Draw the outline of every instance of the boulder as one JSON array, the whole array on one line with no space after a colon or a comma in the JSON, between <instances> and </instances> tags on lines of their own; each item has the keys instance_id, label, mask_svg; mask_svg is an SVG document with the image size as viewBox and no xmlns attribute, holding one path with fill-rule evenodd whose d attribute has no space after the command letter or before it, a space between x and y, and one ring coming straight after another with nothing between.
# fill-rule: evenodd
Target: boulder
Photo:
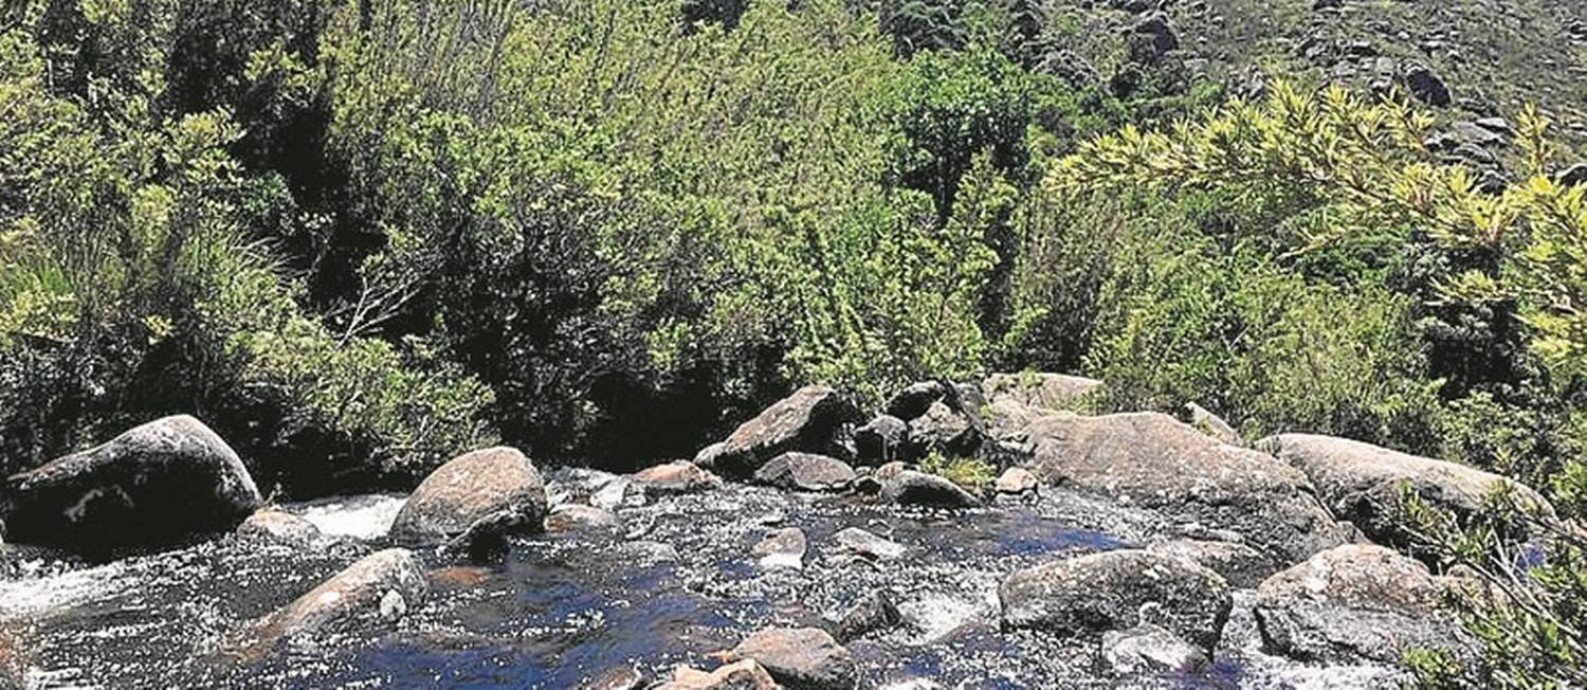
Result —
<instances>
[{"instance_id":1,"label":"boulder","mask_svg":"<svg viewBox=\"0 0 1587 690\"><path fill-rule=\"evenodd\" d=\"M842 530L833 535L832 540L840 552L863 557L872 560L893 560L903 557L907 552L907 548L902 545L874 534L861 528L851 527Z\"/></svg>"},{"instance_id":2,"label":"boulder","mask_svg":"<svg viewBox=\"0 0 1587 690\"><path fill-rule=\"evenodd\" d=\"M1233 604L1229 584L1213 571L1188 561L1139 550L1122 550L1066 558L1010 574L999 587L1003 626L1012 629L1033 629L1068 634L1098 633L1110 630L1125 630L1147 622L1160 626L1210 652L1215 649Z\"/></svg>"},{"instance_id":3,"label":"boulder","mask_svg":"<svg viewBox=\"0 0 1587 690\"><path fill-rule=\"evenodd\" d=\"M859 412L848 399L833 389L821 386L807 386L768 408L755 418L738 427L716 452L700 456L702 467L734 478L747 478L764 463L781 454L792 451L822 454L845 460L853 457L852 427L863 421Z\"/></svg>"},{"instance_id":4,"label":"boulder","mask_svg":"<svg viewBox=\"0 0 1587 690\"><path fill-rule=\"evenodd\" d=\"M887 401L883 408L885 415L895 417L908 423L925 414L933 404L956 397L957 392L950 384L938 381L927 381L913 384L900 391Z\"/></svg>"},{"instance_id":5,"label":"boulder","mask_svg":"<svg viewBox=\"0 0 1587 690\"><path fill-rule=\"evenodd\" d=\"M1101 644L1101 660L1105 671L1116 677L1150 673L1194 673L1211 661L1206 651L1187 642L1171 632L1155 625L1144 624L1127 630L1104 632Z\"/></svg>"},{"instance_id":6,"label":"boulder","mask_svg":"<svg viewBox=\"0 0 1587 690\"><path fill-rule=\"evenodd\" d=\"M855 431L856 460L863 464L876 465L899 460L914 459L906 455L909 428L907 423L900 419L889 415L880 415Z\"/></svg>"},{"instance_id":7,"label":"boulder","mask_svg":"<svg viewBox=\"0 0 1587 690\"><path fill-rule=\"evenodd\" d=\"M1273 572L1270 559L1248 546L1230 542L1178 539L1151 543L1145 548L1148 552L1186 560L1216 572L1232 585L1239 588L1254 588Z\"/></svg>"},{"instance_id":8,"label":"boulder","mask_svg":"<svg viewBox=\"0 0 1587 690\"><path fill-rule=\"evenodd\" d=\"M428 582L419 558L406 549L394 548L374 553L356 562L283 608L254 623L248 631L251 643L261 649L269 649L281 644L310 646L332 635L350 632L389 621L422 603L428 594Z\"/></svg>"},{"instance_id":9,"label":"boulder","mask_svg":"<svg viewBox=\"0 0 1587 690\"><path fill-rule=\"evenodd\" d=\"M1001 400L1009 400L1030 407L1052 411L1073 411L1087 398L1100 391L1104 384L1099 380L1075 376L1047 373L1025 373L1021 374L993 374L983 382L982 388L990 403L995 404Z\"/></svg>"},{"instance_id":10,"label":"boulder","mask_svg":"<svg viewBox=\"0 0 1587 690\"><path fill-rule=\"evenodd\" d=\"M135 428L96 448L59 458L36 469L9 478L8 502L0 511L0 519L7 527L7 539L13 542L74 547L97 550L125 547L165 547L203 534L230 531L257 509L262 501L256 485L236 453L206 425L189 415L166 417Z\"/></svg>"},{"instance_id":11,"label":"boulder","mask_svg":"<svg viewBox=\"0 0 1587 690\"><path fill-rule=\"evenodd\" d=\"M774 628L757 632L744 640L727 655L734 661L752 659L764 667L774 680L792 690L850 690L859 683L859 667L853 655L826 632L815 628Z\"/></svg>"},{"instance_id":12,"label":"boulder","mask_svg":"<svg viewBox=\"0 0 1587 690\"><path fill-rule=\"evenodd\" d=\"M547 511L547 497L541 476L529 459L517 449L497 447L467 453L446 463L432 473L419 485L399 512L390 531L391 538L398 543L411 545L443 542L461 535L487 516L496 515L516 516L519 524L529 531L539 530Z\"/></svg>"},{"instance_id":13,"label":"boulder","mask_svg":"<svg viewBox=\"0 0 1587 690\"><path fill-rule=\"evenodd\" d=\"M980 421L969 412L947 402L939 401L930 404L926 411L908 423L908 443L912 457L922 457L934 453L952 457L971 457L978 452L985 437Z\"/></svg>"},{"instance_id":14,"label":"boulder","mask_svg":"<svg viewBox=\"0 0 1587 690\"><path fill-rule=\"evenodd\" d=\"M779 568L801 569L807 549L807 537L797 526L771 531L751 550L751 554L759 559L760 566L768 569Z\"/></svg>"},{"instance_id":15,"label":"boulder","mask_svg":"<svg viewBox=\"0 0 1587 690\"><path fill-rule=\"evenodd\" d=\"M709 673L685 667L681 667L676 670L672 680L657 687L656 690L780 690L778 685L762 666L753 660L747 659L734 663L725 665Z\"/></svg>"},{"instance_id":16,"label":"boulder","mask_svg":"<svg viewBox=\"0 0 1587 690\"><path fill-rule=\"evenodd\" d=\"M545 531L555 533L584 532L615 532L621 528L621 522L617 516L608 510L579 504L563 504L554 507L544 521Z\"/></svg>"},{"instance_id":17,"label":"boulder","mask_svg":"<svg viewBox=\"0 0 1587 690\"><path fill-rule=\"evenodd\" d=\"M1035 475L1028 470L1018 467L1012 467L1002 473L994 484L994 489L1000 494L1019 495L1037 492L1039 482Z\"/></svg>"},{"instance_id":18,"label":"boulder","mask_svg":"<svg viewBox=\"0 0 1587 690\"><path fill-rule=\"evenodd\" d=\"M898 626L903 620L890 592L882 589L874 589L863 594L848 608L833 626L833 635L838 641L846 643L871 633L885 630Z\"/></svg>"},{"instance_id":19,"label":"boulder","mask_svg":"<svg viewBox=\"0 0 1587 690\"><path fill-rule=\"evenodd\" d=\"M1304 560L1312 554L1351 540L1355 534L1348 525L1339 525L1317 499L1306 474L1264 453L1223 444L1166 415L1154 413L1134 413L1092 417L1061 414L1042 415L1028 422L1022 431L1035 447L1031 469L1044 484L1065 485L1151 510L1174 520L1230 531L1273 560L1274 569Z\"/></svg>"},{"instance_id":20,"label":"boulder","mask_svg":"<svg viewBox=\"0 0 1587 690\"><path fill-rule=\"evenodd\" d=\"M1361 442L1332 437L1304 434L1284 434L1261 440L1257 445L1308 475L1326 506L1337 516L1354 524L1371 540L1384 545L1410 547L1417 543L1402 511L1401 491L1408 490L1432 507L1447 510L1463 521L1479 509L1487 496L1501 489L1510 491L1513 497L1549 517L1554 513L1547 500L1529 488L1504 477L1459 464L1406 454Z\"/></svg>"},{"instance_id":21,"label":"boulder","mask_svg":"<svg viewBox=\"0 0 1587 690\"><path fill-rule=\"evenodd\" d=\"M1233 427L1217 415L1195 403L1186 403L1186 413L1192 426L1206 435L1225 444L1236 446L1244 445L1243 438Z\"/></svg>"},{"instance_id":22,"label":"boulder","mask_svg":"<svg viewBox=\"0 0 1587 690\"><path fill-rule=\"evenodd\" d=\"M464 555L475 563L495 562L504 557L511 547L510 537L514 535L539 532L544 528L544 518L537 520L533 513L527 513L516 507L509 507L488 514L477 520L461 533L448 540L443 546L442 551L449 554Z\"/></svg>"},{"instance_id":23,"label":"boulder","mask_svg":"<svg viewBox=\"0 0 1587 690\"><path fill-rule=\"evenodd\" d=\"M853 468L841 461L827 456L806 453L790 452L777 456L755 471L754 480L758 483L783 489L815 492L844 490L857 478Z\"/></svg>"},{"instance_id":24,"label":"boulder","mask_svg":"<svg viewBox=\"0 0 1587 690\"><path fill-rule=\"evenodd\" d=\"M1267 650L1298 660L1350 663L1365 660L1400 663L1406 651L1417 648L1442 649L1458 652L1465 643L1458 623L1438 606L1439 586L1423 564L1376 545L1347 545L1317 554L1309 560L1270 577L1258 589L1254 612Z\"/></svg>"},{"instance_id":25,"label":"boulder","mask_svg":"<svg viewBox=\"0 0 1587 690\"><path fill-rule=\"evenodd\" d=\"M299 548L309 546L320 540L322 536L318 528L312 523L302 517L274 509L265 509L256 512L243 522L236 530L239 537L259 543L279 544Z\"/></svg>"},{"instance_id":26,"label":"boulder","mask_svg":"<svg viewBox=\"0 0 1587 690\"><path fill-rule=\"evenodd\" d=\"M903 470L882 480L880 496L883 501L900 505L952 508L980 507L981 501L975 496L946 478L911 470Z\"/></svg>"},{"instance_id":27,"label":"boulder","mask_svg":"<svg viewBox=\"0 0 1587 690\"><path fill-rule=\"evenodd\" d=\"M696 493L720 489L723 485L722 480L712 473L689 461L678 461L671 463L654 466L641 471L634 476L634 480L648 493L658 495L674 495Z\"/></svg>"}]
</instances>

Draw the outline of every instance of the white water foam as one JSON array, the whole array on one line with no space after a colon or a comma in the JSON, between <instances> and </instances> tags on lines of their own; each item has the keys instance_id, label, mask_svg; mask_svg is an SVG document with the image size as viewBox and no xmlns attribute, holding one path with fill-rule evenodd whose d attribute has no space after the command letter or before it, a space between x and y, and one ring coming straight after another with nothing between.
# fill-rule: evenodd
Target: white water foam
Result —
<instances>
[{"instance_id":1,"label":"white water foam","mask_svg":"<svg viewBox=\"0 0 1587 690\"><path fill-rule=\"evenodd\" d=\"M295 506L285 506L286 510L297 514L316 526L324 535L369 540L381 538L387 534L397 515L406 501L406 497L399 495L375 494L331 499Z\"/></svg>"}]
</instances>

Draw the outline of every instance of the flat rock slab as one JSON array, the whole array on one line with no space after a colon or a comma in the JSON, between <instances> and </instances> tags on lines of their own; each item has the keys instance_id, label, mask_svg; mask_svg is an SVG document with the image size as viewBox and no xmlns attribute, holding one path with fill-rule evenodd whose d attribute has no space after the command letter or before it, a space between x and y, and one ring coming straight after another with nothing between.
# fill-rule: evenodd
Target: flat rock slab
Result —
<instances>
[{"instance_id":1,"label":"flat rock slab","mask_svg":"<svg viewBox=\"0 0 1587 690\"><path fill-rule=\"evenodd\" d=\"M1261 440L1257 445L1306 474L1326 504L1338 516L1351 522L1374 542L1397 546L1412 546L1416 540L1401 511L1401 490L1408 489L1433 507L1449 511L1462 521L1480 509L1486 497L1501 489L1510 491L1514 498L1548 516L1553 516L1552 506L1535 491L1513 480L1460 464L1416 456L1352 440L1308 434L1285 434Z\"/></svg>"},{"instance_id":2,"label":"flat rock slab","mask_svg":"<svg viewBox=\"0 0 1587 690\"><path fill-rule=\"evenodd\" d=\"M1310 479L1299 470L1264 453L1223 444L1164 414L1140 413L1088 417L1059 413L1041 415L1027 421L1021 431L1035 449L1031 469L1044 484L1067 486L1153 510L1181 523L1193 523L1242 535L1248 545L1269 556L1279 568L1298 562L1317 552L1353 540L1353 529L1337 523L1316 497Z\"/></svg>"},{"instance_id":3,"label":"flat rock slab","mask_svg":"<svg viewBox=\"0 0 1587 690\"><path fill-rule=\"evenodd\" d=\"M547 498L542 477L529 459L517 449L497 447L472 452L451 460L436 470L419 485L397 515L390 532L391 538L399 544L419 544L440 543L459 536L486 518L510 513L531 531L539 529L547 512Z\"/></svg>"}]
</instances>

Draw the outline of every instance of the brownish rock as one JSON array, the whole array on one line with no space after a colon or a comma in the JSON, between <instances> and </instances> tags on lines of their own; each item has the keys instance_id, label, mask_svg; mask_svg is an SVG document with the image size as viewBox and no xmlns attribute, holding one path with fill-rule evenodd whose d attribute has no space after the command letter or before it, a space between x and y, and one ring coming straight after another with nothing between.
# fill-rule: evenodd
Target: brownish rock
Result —
<instances>
[{"instance_id":1,"label":"brownish rock","mask_svg":"<svg viewBox=\"0 0 1587 690\"><path fill-rule=\"evenodd\" d=\"M510 513L518 517L518 523L528 530L539 529L547 512L547 499L542 478L530 460L518 450L507 447L497 447L472 452L449 461L426 478L412 494L395 519L390 533L393 540L403 544L422 544L443 542L463 534L480 521L490 516Z\"/></svg>"}]
</instances>

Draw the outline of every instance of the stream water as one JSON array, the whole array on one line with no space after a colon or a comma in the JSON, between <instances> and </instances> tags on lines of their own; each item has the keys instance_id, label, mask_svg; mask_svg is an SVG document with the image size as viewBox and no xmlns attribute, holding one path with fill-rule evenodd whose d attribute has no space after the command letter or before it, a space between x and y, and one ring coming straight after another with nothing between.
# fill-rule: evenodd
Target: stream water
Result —
<instances>
[{"instance_id":1,"label":"stream water","mask_svg":"<svg viewBox=\"0 0 1587 690\"><path fill-rule=\"evenodd\" d=\"M604 672L633 666L650 678L666 678L679 663L712 668L712 655L767 625L819 625L871 589L891 591L905 624L847 645L862 663L867 687L1034 688L1065 687L1379 687L1396 682L1390 668L1310 666L1264 655L1249 611L1251 592L1241 592L1215 664L1196 675L1106 681L1093 665L1095 641L998 630L997 584L1010 572L1057 556L1128 546L1130 541L1077 525L1066 497L950 514L871 506L851 499L801 495L733 485L721 491L656 499L618 509L623 524L618 531L558 534L519 540L501 562L477 567L429 551L422 554L431 569L432 596L391 629L319 642L318 647L244 664L227 653L226 640L241 624L283 605L351 562L377 548L403 500L396 496L365 496L282 506L313 521L328 538L316 548L265 547L227 537L164 553L93 565L57 560L47 553L11 551L8 578L0 582L0 632L8 633L30 664L28 683L41 688L379 687L572 688ZM749 552L770 528L800 527L810 544L801 569L763 568ZM846 527L860 527L908 547L895 562L855 559L834 546L831 536ZM552 495L577 501L611 478L586 471L564 470L552 473Z\"/></svg>"}]
</instances>

